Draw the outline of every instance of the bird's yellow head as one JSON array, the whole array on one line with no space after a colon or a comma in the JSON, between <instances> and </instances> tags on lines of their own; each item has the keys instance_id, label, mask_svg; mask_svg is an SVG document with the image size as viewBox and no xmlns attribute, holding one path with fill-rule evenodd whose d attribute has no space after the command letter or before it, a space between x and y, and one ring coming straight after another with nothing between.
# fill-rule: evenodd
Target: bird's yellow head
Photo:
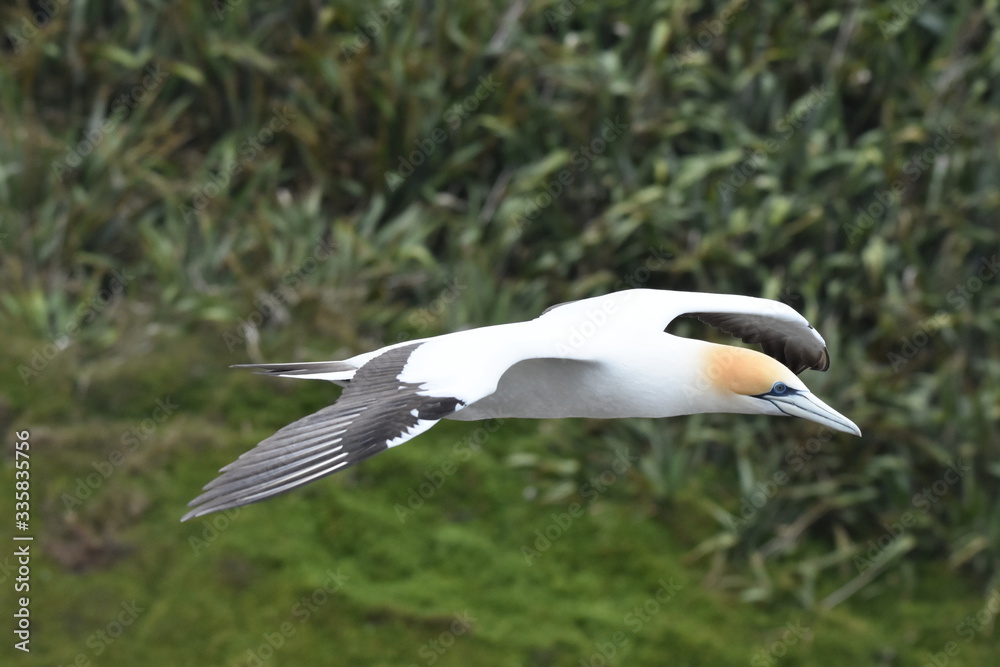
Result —
<instances>
[{"instance_id":1,"label":"bird's yellow head","mask_svg":"<svg viewBox=\"0 0 1000 667\"><path fill-rule=\"evenodd\" d=\"M775 383L780 382L791 388L805 390L805 385L786 367L775 359L759 352L749 349L725 345L713 345L708 348L703 367L710 384L718 391L747 396L758 396L771 391Z\"/></svg>"},{"instance_id":2,"label":"bird's yellow head","mask_svg":"<svg viewBox=\"0 0 1000 667\"><path fill-rule=\"evenodd\" d=\"M840 431L861 435L860 430L853 422L828 406L812 394L802 381L789 369L774 358L753 350L731 346L708 344L702 361L702 371L705 375L708 385L714 389L719 399L727 405L726 411L751 414L769 414L801 417Z\"/></svg>"}]
</instances>

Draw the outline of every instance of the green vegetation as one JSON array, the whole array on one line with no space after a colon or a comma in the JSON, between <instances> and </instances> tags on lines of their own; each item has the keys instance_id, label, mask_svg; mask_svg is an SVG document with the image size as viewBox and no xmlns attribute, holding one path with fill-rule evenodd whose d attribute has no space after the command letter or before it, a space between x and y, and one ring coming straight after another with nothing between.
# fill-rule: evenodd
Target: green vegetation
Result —
<instances>
[{"instance_id":1,"label":"green vegetation","mask_svg":"<svg viewBox=\"0 0 1000 667\"><path fill-rule=\"evenodd\" d=\"M609 664L993 664L998 648L991 609L1000 604L1000 364L998 329L1000 8L994 3L865 3L827 9L779 0L761 3L341 3L327 7L278 3L15 3L1 8L0 79L0 410L6 490L15 482L15 433L30 430L32 486L31 655L4 646L20 664L174 664L599 665L613 651ZM217 469L281 426L332 401L337 388L228 371L233 362L336 359L397 340L535 316L548 305L630 286L732 292L782 299L809 317L830 344L832 368L804 378L817 393L860 425L865 435L822 440L806 421L712 415L668 420L447 423L405 446L291 495L234 512L180 524L185 505ZM2 613L13 615L16 562L0 554ZM15 534L12 490L0 495L4 534ZM727 340L686 322L677 331Z\"/></svg>"}]
</instances>

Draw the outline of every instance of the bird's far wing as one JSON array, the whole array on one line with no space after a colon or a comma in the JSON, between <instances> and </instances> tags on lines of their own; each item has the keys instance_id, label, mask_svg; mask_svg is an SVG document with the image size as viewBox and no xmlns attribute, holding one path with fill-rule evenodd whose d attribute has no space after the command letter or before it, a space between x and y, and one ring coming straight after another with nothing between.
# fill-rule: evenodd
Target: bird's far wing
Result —
<instances>
[{"instance_id":1,"label":"bird's far wing","mask_svg":"<svg viewBox=\"0 0 1000 667\"><path fill-rule=\"evenodd\" d=\"M188 504L193 508L182 520L229 508L250 504L288 491L357 463L389 448L403 443L428 429L445 416L464 406L467 401L457 397L428 395L420 383L404 382L399 379L411 354L423 343L414 343L389 349L362 366L336 403L281 429L220 471L221 475L204 487L204 492ZM277 365L272 371L281 370L288 365Z\"/></svg>"},{"instance_id":2,"label":"bird's far wing","mask_svg":"<svg viewBox=\"0 0 1000 667\"><path fill-rule=\"evenodd\" d=\"M690 293L690 305L679 316L692 317L717 328L748 343L759 343L766 354L778 360L798 375L809 368L825 372L829 367L829 356L824 339L803 316L786 304L768 299L744 296Z\"/></svg>"}]
</instances>

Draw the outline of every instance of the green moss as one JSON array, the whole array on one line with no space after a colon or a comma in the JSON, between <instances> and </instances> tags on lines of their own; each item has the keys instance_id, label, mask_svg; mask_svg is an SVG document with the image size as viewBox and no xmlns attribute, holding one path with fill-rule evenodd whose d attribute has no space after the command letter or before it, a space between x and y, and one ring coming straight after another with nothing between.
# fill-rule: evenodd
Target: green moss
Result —
<instances>
[{"instance_id":1,"label":"green moss","mask_svg":"<svg viewBox=\"0 0 1000 667\"><path fill-rule=\"evenodd\" d=\"M184 505L218 468L265 436L273 426L298 417L311 383L297 383L283 401L270 401L280 380L247 376L220 366L208 372L217 386L267 408L248 416L228 398L218 410L188 403L163 422L81 501L65 508L63 498L121 449L119 437L157 398L161 387L178 383L203 361L198 340L175 336L157 345L155 360L142 368L147 377L104 409L95 401L85 420L73 425L42 424L29 394L10 397L17 422L32 428L37 536L31 601L37 628L32 659L41 664L70 664L78 653L98 664L129 664L155 655L164 664L204 663L240 665L282 643L265 664L353 663L378 664L600 664L601 652L614 652L613 664L762 664L769 649L782 653L781 664L865 664L891 655L904 664L919 662L957 640L962 664L988 664L998 645L989 630L975 633L967 644L954 627L984 606L983 595L937 564L915 563L912 583L886 576L872 596L858 596L829 612L810 611L793 602L746 605L724 580L706 587L711 562L685 558L697 541L713 533L683 493L666 511L657 508L634 476L589 504L575 493L550 504L525 499L525 489L553 474L506 463L514 452L549 457L549 435L574 434L588 422L509 422L491 434L478 452L463 449L477 424L444 423L419 441L285 497L181 524ZM141 611L110 645L97 632L117 633L116 618L140 607ZM124 363L101 377L110 387L136 370ZM72 411L71 398L53 396L48 410ZM789 627L805 633L793 646L782 643ZM586 512L566 523L571 502L582 502ZM539 549L527 562L523 548ZM699 483L715 487L711 473Z\"/></svg>"}]
</instances>

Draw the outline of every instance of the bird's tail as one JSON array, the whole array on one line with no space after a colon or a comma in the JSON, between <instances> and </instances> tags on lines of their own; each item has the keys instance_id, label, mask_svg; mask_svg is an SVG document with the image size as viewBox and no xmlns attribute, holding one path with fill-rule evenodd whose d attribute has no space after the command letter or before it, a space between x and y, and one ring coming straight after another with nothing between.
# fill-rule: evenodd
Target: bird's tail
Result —
<instances>
[{"instance_id":1,"label":"bird's tail","mask_svg":"<svg viewBox=\"0 0 1000 667\"><path fill-rule=\"evenodd\" d=\"M339 384L349 382L357 371L358 367L346 361L324 361L320 362L300 362L253 364L239 364L231 367L254 369L257 373L291 378L328 380Z\"/></svg>"}]
</instances>

